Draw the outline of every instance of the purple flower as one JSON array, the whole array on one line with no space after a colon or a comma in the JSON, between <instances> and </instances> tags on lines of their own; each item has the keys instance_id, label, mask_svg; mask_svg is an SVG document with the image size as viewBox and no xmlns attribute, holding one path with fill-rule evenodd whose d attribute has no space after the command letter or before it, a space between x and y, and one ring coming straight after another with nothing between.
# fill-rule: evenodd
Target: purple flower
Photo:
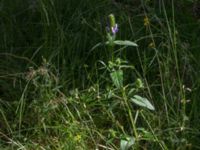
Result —
<instances>
[{"instance_id":1,"label":"purple flower","mask_svg":"<svg viewBox=\"0 0 200 150\"><path fill-rule=\"evenodd\" d=\"M118 32L119 28L118 30L118 24L116 24L112 27L111 28L113 35L114 35Z\"/></svg>"}]
</instances>

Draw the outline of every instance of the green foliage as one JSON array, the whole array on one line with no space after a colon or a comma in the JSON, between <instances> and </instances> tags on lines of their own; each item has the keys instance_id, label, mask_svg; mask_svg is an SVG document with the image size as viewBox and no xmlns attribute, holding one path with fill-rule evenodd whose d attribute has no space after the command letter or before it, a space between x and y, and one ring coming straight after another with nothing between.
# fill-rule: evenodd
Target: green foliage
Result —
<instances>
[{"instance_id":1,"label":"green foliage","mask_svg":"<svg viewBox=\"0 0 200 150\"><path fill-rule=\"evenodd\" d=\"M136 140L132 137L126 137L126 139L122 139L120 142L120 150L126 150L130 149L131 146L134 145L135 141Z\"/></svg>"},{"instance_id":2,"label":"green foliage","mask_svg":"<svg viewBox=\"0 0 200 150\"><path fill-rule=\"evenodd\" d=\"M124 46L132 46L134 47L139 46L134 42L126 40L124 41L120 40L116 40L115 42L114 40L114 44Z\"/></svg>"},{"instance_id":3,"label":"green foliage","mask_svg":"<svg viewBox=\"0 0 200 150\"><path fill-rule=\"evenodd\" d=\"M123 71L121 70L117 70L112 72L111 71L110 75L114 85L118 88L124 87L123 86Z\"/></svg>"},{"instance_id":4,"label":"green foliage","mask_svg":"<svg viewBox=\"0 0 200 150\"><path fill-rule=\"evenodd\" d=\"M149 100L138 95L134 95L134 98L131 98L131 101L137 105L143 107L147 108L151 110L155 110L154 106L149 102Z\"/></svg>"},{"instance_id":5,"label":"green foliage","mask_svg":"<svg viewBox=\"0 0 200 150\"><path fill-rule=\"evenodd\" d=\"M30 0L26 1L20 0L15 1L3 0L0 3L0 35L0 149L9 149L78 150L107 149L111 150L148 149L160 149L164 150L171 149L200 149L199 136L200 132L199 109L199 61L199 23L198 18L194 17L192 10L193 4L197 6L196 2L188 1L156 1L148 0L144 1L94 0L58 0Z\"/></svg>"}]
</instances>

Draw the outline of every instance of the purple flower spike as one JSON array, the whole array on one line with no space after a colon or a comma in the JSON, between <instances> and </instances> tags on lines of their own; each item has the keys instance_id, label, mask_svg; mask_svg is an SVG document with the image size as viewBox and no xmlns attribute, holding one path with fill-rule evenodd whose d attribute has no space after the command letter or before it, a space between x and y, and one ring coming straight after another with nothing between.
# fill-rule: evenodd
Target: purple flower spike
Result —
<instances>
[{"instance_id":1,"label":"purple flower spike","mask_svg":"<svg viewBox=\"0 0 200 150\"><path fill-rule=\"evenodd\" d=\"M111 28L113 35L114 35L118 32L119 28L118 30L118 24L114 24L116 25L112 27Z\"/></svg>"}]
</instances>

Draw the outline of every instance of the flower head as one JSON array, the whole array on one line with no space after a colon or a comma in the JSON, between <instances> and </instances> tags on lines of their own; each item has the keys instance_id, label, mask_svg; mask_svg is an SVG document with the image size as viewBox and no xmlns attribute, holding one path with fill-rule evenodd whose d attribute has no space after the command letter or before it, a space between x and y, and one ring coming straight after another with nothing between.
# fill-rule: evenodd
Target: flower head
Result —
<instances>
[{"instance_id":1,"label":"flower head","mask_svg":"<svg viewBox=\"0 0 200 150\"><path fill-rule=\"evenodd\" d=\"M112 14L111 13L108 17L109 21L108 19L109 23L108 21L109 24L106 28L107 33L107 37L109 45L112 45L112 47L116 38L116 33L117 33L119 29L118 30L118 25L115 21L115 16Z\"/></svg>"},{"instance_id":2,"label":"flower head","mask_svg":"<svg viewBox=\"0 0 200 150\"><path fill-rule=\"evenodd\" d=\"M153 42L149 43L148 47L151 48L155 48L156 47L154 42L152 41Z\"/></svg>"},{"instance_id":3,"label":"flower head","mask_svg":"<svg viewBox=\"0 0 200 150\"><path fill-rule=\"evenodd\" d=\"M76 142L80 142L82 137L81 138L81 134L80 136L79 134L75 136L74 139Z\"/></svg>"},{"instance_id":4,"label":"flower head","mask_svg":"<svg viewBox=\"0 0 200 150\"><path fill-rule=\"evenodd\" d=\"M115 25L111 27L111 29L114 36L118 31L119 29L118 28L118 24L115 24Z\"/></svg>"},{"instance_id":5,"label":"flower head","mask_svg":"<svg viewBox=\"0 0 200 150\"><path fill-rule=\"evenodd\" d=\"M109 17L109 27L110 25L109 29L110 27L110 33L111 31L112 35L116 35L116 34L118 31L118 25L115 20L115 16L112 14L110 14Z\"/></svg>"},{"instance_id":6,"label":"flower head","mask_svg":"<svg viewBox=\"0 0 200 150\"><path fill-rule=\"evenodd\" d=\"M146 15L144 18L144 26L148 26L150 23L149 19Z\"/></svg>"},{"instance_id":7,"label":"flower head","mask_svg":"<svg viewBox=\"0 0 200 150\"><path fill-rule=\"evenodd\" d=\"M115 21L115 16L112 14L110 14L109 17L109 22L111 27L115 26L116 22Z\"/></svg>"}]
</instances>

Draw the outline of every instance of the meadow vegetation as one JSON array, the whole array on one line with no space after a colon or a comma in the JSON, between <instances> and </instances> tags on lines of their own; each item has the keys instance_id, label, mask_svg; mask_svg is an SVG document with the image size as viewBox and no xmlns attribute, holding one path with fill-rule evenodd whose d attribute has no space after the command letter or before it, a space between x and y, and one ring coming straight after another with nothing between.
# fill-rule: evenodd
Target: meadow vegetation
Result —
<instances>
[{"instance_id":1,"label":"meadow vegetation","mask_svg":"<svg viewBox=\"0 0 200 150\"><path fill-rule=\"evenodd\" d=\"M199 100L200 92L200 64L198 60L200 59L199 45L200 41L199 11L197 9L200 5L197 1L187 0L161 0L155 1L149 0L27 0L0 0L0 7L0 142L0 149L5 150L128 150L132 149L139 150L191 150L200 149L200 105Z\"/></svg>"}]
</instances>

